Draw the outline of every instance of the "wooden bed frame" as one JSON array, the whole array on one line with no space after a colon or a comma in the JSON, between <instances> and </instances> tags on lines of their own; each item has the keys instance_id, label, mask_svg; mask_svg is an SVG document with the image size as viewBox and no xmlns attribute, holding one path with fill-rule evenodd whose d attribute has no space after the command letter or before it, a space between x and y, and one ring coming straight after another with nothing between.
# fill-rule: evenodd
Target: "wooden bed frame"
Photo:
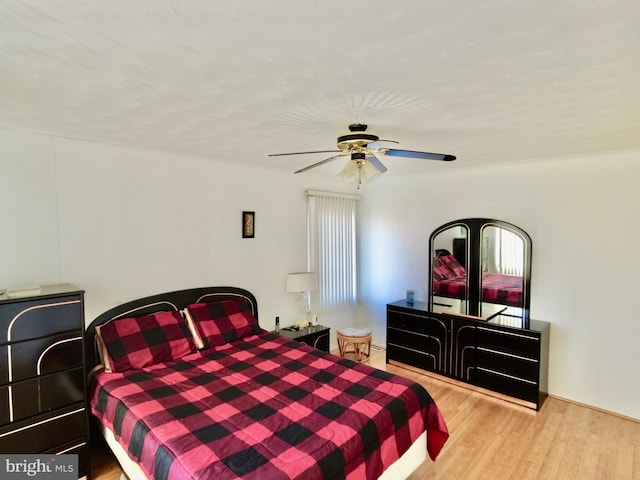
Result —
<instances>
[{"instance_id":1,"label":"wooden bed frame","mask_svg":"<svg viewBox=\"0 0 640 480\"><path fill-rule=\"evenodd\" d=\"M173 310L178 311L193 303L229 300L242 300L246 302L254 316L258 321L258 310L256 298L252 293L242 288L226 286L214 286L182 290L159 294L137 299L115 307L96 317L86 329L85 336L85 356L86 366L89 377L96 366L100 365L96 339L96 327L117 319L122 318L145 315L161 311ZM401 457L382 473L378 480L395 480L408 477L427 457L426 440L426 432L424 432ZM125 450L117 441L111 431L99 422L90 414L91 437L94 439L102 437L114 454L127 477L132 480L142 480L146 478L140 466L129 458ZM90 390L90 377L87 385ZM89 391L86 398L90 398Z\"/></svg>"}]
</instances>

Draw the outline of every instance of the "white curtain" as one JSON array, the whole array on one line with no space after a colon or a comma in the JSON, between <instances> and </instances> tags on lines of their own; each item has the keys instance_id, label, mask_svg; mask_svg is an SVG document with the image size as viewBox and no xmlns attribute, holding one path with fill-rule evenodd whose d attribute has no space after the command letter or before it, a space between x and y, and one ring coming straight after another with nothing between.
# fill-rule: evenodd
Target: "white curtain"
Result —
<instances>
[{"instance_id":1,"label":"white curtain","mask_svg":"<svg viewBox=\"0 0 640 480\"><path fill-rule=\"evenodd\" d=\"M316 191L309 190L307 194L308 248L308 269L317 273L318 288L315 294L317 298L316 304L320 311L330 311L356 303L357 282L356 273L356 220L358 196Z\"/></svg>"}]
</instances>

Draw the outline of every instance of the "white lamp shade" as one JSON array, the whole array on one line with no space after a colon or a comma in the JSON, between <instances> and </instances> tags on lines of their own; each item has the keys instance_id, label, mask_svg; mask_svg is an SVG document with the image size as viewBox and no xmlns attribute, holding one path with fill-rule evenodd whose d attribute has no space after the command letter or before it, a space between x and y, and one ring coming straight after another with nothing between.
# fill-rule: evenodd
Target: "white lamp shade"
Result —
<instances>
[{"instance_id":1,"label":"white lamp shade","mask_svg":"<svg viewBox=\"0 0 640 480\"><path fill-rule=\"evenodd\" d=\"M314 272L296 272L287 274L286 283L286 292L307 292L315 290L317 285L316 281L316 277Z\"/></svg>"},{"instance_id":2,"label":"white lamp shade","mask_svg":"<svg viewBox=\"0 0 640 480\"><path fill-rule=\"evenodd\" d=\"M357 178L359 170L360 176L360 181L364 181L366 184L370 182L382 173L370 162L368 161L359 162L355 160L350 160L339 174L340 178L347 181L352 181Z\"/></svg>"}]
</instances>

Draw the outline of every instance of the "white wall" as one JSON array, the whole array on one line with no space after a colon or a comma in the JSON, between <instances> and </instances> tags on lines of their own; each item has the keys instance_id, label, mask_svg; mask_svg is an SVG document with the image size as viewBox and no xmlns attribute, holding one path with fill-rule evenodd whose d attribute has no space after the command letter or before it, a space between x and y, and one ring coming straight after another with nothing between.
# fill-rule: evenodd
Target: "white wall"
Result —
<instances>
[{"instance_id":1,"label":"white wall","mask_svg":"<svg viewBox=\"0 0 640 480\"><path fill-rule=\"evenodd\" d=\"M531 317L551 322L550 373L549 392L555 395L640 419L640 376L636 371L640 361L640 324L637 304L640 264L636 243L640 235L640 189L636 186L640 175L640 151L530 162L524 164L380 180L368 186L361 207L361 265L361 287L362 293L359 323L372 325L376 343L385 343L385 303L404 298L407 289L415 290L416 299L426 299L428 282L428 239L432 230L450 220L469 217L485 217L505 220L519 226L529 233L533 242Z\"/></svg>"},{"instance_id":2,"label":"white wall","mask_svg":"<svg viewBox=\"0 0 640 480\"><path fill-rule=\"evenodd\" d=\"M86 290L86 323L108 308L134 298L177 289L213 285L233 285L251 290L258 298L260 320L264 328L273 329L275 315L281 316L281 326L294 323L297 310L295 294L285 292L286 272L306 270L306 212L304 190L310 188L344 191L348 184L265 169L257 169L176 155L74 140L0 128L0 204L1 208L0 263L0 288L68 282ZM256 234L254 239L241 239L241 214L243 210L256 211ZM322 323L335 328L356 322L344 316L322 316Z\"/></svg>"}]
</instances>

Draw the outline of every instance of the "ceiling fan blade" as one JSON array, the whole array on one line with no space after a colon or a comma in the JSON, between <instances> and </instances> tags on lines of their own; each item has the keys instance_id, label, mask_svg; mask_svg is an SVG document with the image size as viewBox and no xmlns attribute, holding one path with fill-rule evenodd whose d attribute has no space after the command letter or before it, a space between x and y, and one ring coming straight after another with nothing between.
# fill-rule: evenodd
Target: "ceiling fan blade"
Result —
<instances>
[{"instance_id":1,"label":"ceiling fan blade","mask_svg":"<svg viewBox=\"0 0 640 480\"><path fill-rule=\"evenodd\" d=\"M341 150L324 150L320 151L314 151L298 152L284 153L272 154L268 154L268 156L276 156L297 155L305 154L320 153L334 153L341 152Z\"/></svg>"},{"instance_id":2,"label":"ceiling fan blade","mask_svg":"<svg viewBox=\"0 0 640 480\"><path fill-rule=\"evenodd\" d=\"M366 147L370 150L378 150L382 148L383 148L383 143L389 143L398 144L399 142L394 140L380 139L373 142L366 144Z\"/></svg>"},{"instance_id":3,"label":"ceiling fan blade","mask_svg":"<svg viewBox=\"0 0 640 480\"><path fill-rule=\"evenodd\" d=\"M389 156L404 157L412 158L425 159L448 161L452 161L456 159L455 155L424 152L414 151L409 150L389 149L380 149L379 153Z\"/></svg>"},{"instance_id":4,"label":"ceiling fan blade","mask_svg":"<svg viewBox=\"0 0 640 480\"><path fill-rule=\"evenodd\" d=\"M344 153L344 152L337 155L333 156L319 162L313 164L301 169L294 172L295 174L304 172L311 169L329 162L338 158L340 158L349 155L349 153Z\"/></svg>"},{"instance_id":5,"label":"ceiling fan blade","mask_svg":"<svg viewBox=\"0 0 640 480\"><path fill-rule=\"evenodd\" d=\"M382 164L378 158L373 155L370 155L368 159L369 162L381 173L387 172L387 168Z\"/></svg>"}]
</instances>

